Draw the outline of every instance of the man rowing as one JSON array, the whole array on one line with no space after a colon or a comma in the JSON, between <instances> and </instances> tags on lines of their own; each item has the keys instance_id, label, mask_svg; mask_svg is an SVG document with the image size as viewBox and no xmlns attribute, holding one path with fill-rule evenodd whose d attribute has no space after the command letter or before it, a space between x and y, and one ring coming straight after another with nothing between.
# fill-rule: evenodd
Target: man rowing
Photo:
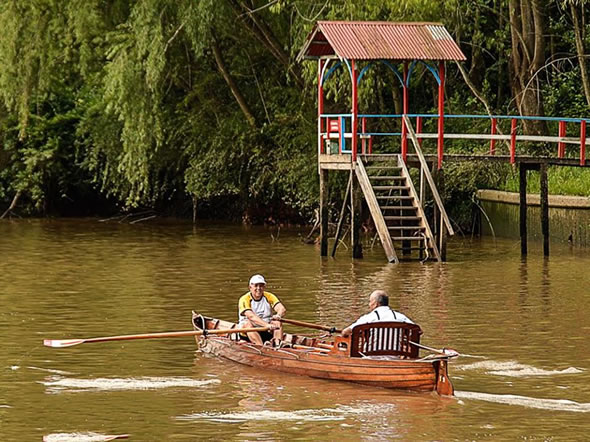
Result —
<instances>
[{"instance_id":1,"label":"man rowing","mask_svg":"<svg viewBox=\"0 0 590 442\"><path fill-rule=\"evenodd\" d=\"M265 278L259 274L251 276L249 283L249 291L240 297L238 304L239 316L239 328L269 327L274 332L266 331L261 333L257 332L250 332L246 333L247 338L254 344L263 345L264 342L271 341L273 337L275 342L281 341L283 332L280 320L286 313L286 309L279 299L273 293L265 291L266 285ZM275 313L273 316L273 309Z\"/></svg>"},{"instance_id":2,"label":"man rowing","mask_svg":"<svg viewBox=\"0 0 590 442\"><path fill-rule=\"evenodd\" d=\"M402 322L413 324L413 321L403 314L394 310L389 307L389 298L387 294L384 290L374 290L369 297L369 307L371 312L362 316L356 321L342 331L342 336L347 336L351 335L353 328L356 326L369 323L389 321Z\"/></svg>"}]
</instances>

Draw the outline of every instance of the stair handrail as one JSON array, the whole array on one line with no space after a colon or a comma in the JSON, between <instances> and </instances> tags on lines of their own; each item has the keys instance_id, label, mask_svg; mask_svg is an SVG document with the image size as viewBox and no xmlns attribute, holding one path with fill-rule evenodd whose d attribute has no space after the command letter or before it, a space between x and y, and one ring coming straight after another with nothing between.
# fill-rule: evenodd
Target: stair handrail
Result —
<instances>
[{"instance_id":1,"label":"stair handrail","mask_svg":"<svg viewBox=\"0 0 590 442\"><path fill-rule=\"evenodd\" d=\"M417 196L415 188L408 170L401 156L402 155L397 155L398 159L398 163L402 169L402 173L407 177L407 181L410 188L410 192L415 196L415 201L417 201L417 206L418 213L421 218L425 228L426 228L425 235L425 246L427 250L429 241L432 249L437 261L441 262L441 257L433 235L432 231L428 222L420 201Z\"/></svg>"},{"instance_id":2,"label":"stair handrail","mask_svg":"<svg viewBox=\"0 0 590 442\"><path fill-rule=\"evenodd\" d=\"M403 118L404 122L407 128L407 133L411 139L418 158L434 199L450 236L454 235L454 231L451 225L450 220L448 217L440 196L437 189L420 146L416 135L408 116L404 113Z\"/></svg>"}]
</instances>

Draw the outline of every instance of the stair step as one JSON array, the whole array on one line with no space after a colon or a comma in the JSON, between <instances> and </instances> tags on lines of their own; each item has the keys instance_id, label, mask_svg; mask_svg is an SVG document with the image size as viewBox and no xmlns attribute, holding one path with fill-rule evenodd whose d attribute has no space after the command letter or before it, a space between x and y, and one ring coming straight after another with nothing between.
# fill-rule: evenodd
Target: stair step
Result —
<instances>
[{"instance_id":1,"label":"stair step","mask_svg":"<svg viewBox=\"0 0 590 442\"><path fill-rule=\"evenodd\" d=\"M379 207L383 210L402 210L406 208L406 207L409 209L412 207L410 206L406 206L407 207L400 206L381 206Z\"/></svg>"},{"instance_id":2,"label":"stair step","mask_svg":"<svg viewBox=\"0 0 590 442\"><path fill-rule=\"evenodd\" d=\"M411 206L382 206L379 208L384 209L397 210L401 212L402 211L410 211L415 212L419 209L417 207Z\"/></svg>"},{"instance_id":3,"label":"stair step","mask_svg":"<svg viewBox=\"0 0 590 442\"><path fill-rule=\"evenodd\" d=\"M367 166L369 165L365 166L365 169L372 169L395 170L399 170L403 168L400 166Z\"/></svg>"},{"instance_id":4,"label":"stair step","mask_svg":"<svg viewBox=\"0 0 590 442\"><path fill-rule=\"evenodd\" d=\"M372 180L404 180L407 179L403 176L394 176L376 175L372 175L374 176L369 176L369 179Z\"/></svg>"},{"instance_id":5,"label":"stair step","mask_svg":"<svg viewBox=\"0 0 590 442\"><path fill-rule=\"evenodd\" d=\"M379 200L380 199L385 200L383 199L390 200L400 200L404 199L405 200L412 199L412 197L407 195L379 195L375 197Z\"/></svg>"},{"instance_id":6,"label":"stair step","mask_svg":"<svg viewBox=\"0 0 590 442\"><path fill-rule=\"evenodd\" d=\"M387 221L388 220L419 220L422 218L419 216L386 216L382 217Z\"/></svg>"},{"instance_id":7,"label":"stair step","mask_svg":"<svg viewBox=\"0 0 590 442\"><path fill-rule=\"evenodd\" d=\"M399 200L403 200L410 201L408 200L413 200L415 199L411 196L407 195L394 195L393 198L389 197L389 196L386 198L380 198L380 196L377 196L375 197L378 199ZM403 207L401 206L390 206L393 207ZM386 195L381 195L381 196L386 197Z\"/></svg>"},{"instance_id":8,"label":"stair step","mask_svg":"<svg viewBox=\"0 0 590 442\"><path fill-rule=\"evenodd\" d=\"M388 188L386 189L377 189L380 190L408 190L411 188L408 186L404 186L397 185L393 186L373 186L374 189L380 187Z\"/></svg>"},{"instance_id":9,"label":"stair step","mask_svg":"<svg viewBox=\"0 0 590 442\"><path fill-rule=\"evenodd\" d=\"M388 229L391 230L425 230L425 227L421 226L409 226L405 225L407 226L388 226Z\"/></svg>"},{"instance_id":10,"label":"stair step","mask_svg":"<svg viewBox=\"0 0 590 442\"><path fill-rule=\"evenodd\" d=\"M375 185L373 187L374 190L398 190L409 189L409 186L395 186L391 185L387 186Z\"/></svg>"},{"instance_id":11,"label":"stair step","mask_svg":"<svg viewBox=\"0 0 590 442\"><path fill-rule=\"evenodd\" d=\"M397 241L423 241L425 238L421 236L412 236L408 237L404 236L405 237L392 237L392 240Z\"/></svg>"}]
</instances>

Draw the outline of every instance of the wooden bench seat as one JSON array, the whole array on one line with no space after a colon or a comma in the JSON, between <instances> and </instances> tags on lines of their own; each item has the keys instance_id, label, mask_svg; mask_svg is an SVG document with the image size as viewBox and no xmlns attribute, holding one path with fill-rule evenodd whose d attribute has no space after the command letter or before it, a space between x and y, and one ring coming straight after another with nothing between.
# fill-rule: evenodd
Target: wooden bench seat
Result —
<instances>
[{"instance_id":1,"label":"wooden bench seat","mask_svg":"<svg viewBox=\"0 0 590 442\"><path fill-rule=\"evenodd\" d=\"M351 335L350 352L350 357L356 357L386 355L398 356L402 358L418 358L419 354L419 349L416 345L411 345L410 342L419 343L422 332L419 325L400 322L375 322L354 327Z\"/></svg>"}]
</instances>

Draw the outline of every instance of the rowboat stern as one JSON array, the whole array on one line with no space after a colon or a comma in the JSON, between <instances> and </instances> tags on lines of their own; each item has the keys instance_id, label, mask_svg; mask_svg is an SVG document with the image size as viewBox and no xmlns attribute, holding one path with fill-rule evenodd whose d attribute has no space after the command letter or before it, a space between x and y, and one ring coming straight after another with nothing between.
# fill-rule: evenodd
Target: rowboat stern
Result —
<instances>
[{"instance_id":1,"label":"rowboat stern","mask_svg":"<svg viewBox=\"0 0 590 442\"><path fill-rule=\"evenodd\" d=\"M454 396L454 388L450 379L448 375L448 359L441 359L435 363L435 368L437 375L436 390L439 395L450 396Z\"/></svg>"}]
</instances>

